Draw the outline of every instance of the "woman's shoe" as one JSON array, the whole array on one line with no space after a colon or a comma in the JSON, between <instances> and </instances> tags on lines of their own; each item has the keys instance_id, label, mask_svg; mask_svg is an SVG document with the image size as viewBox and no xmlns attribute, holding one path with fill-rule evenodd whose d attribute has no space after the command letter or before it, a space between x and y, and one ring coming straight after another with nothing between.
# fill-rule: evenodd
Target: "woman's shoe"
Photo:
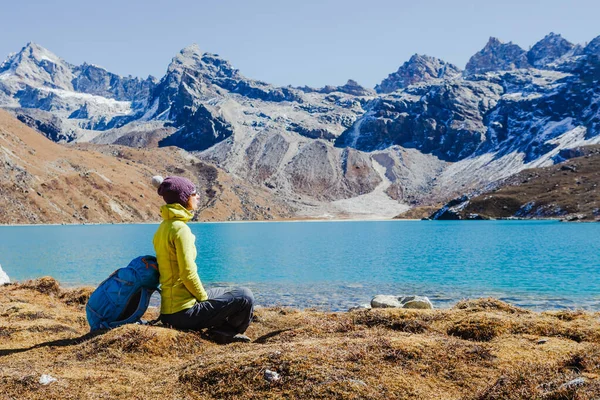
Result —
<instances>
[{"instance_id":1,"label":"woman's shoe","mask_svg":"<svg viewBox=\"0 0 600 400\"><path fill-rule=\"evenodd\" d=\"M251 338L243 334L238 334L232 335L217 329L212 329L207 332L210 339L216 343L220 344L237 343L247 343L251 342Z\"/></svg>"},{"instance_id":2,"label":"woman's shoe","mask_svg":"<svg viewBox=\"0 0 600 400\"><path fill-rule=\"evenodd\" d=\"M231 338L233 342L248 343L252 341L251 338L246 335L242 334L236 334Z\"/></svg>"}]
</instances>

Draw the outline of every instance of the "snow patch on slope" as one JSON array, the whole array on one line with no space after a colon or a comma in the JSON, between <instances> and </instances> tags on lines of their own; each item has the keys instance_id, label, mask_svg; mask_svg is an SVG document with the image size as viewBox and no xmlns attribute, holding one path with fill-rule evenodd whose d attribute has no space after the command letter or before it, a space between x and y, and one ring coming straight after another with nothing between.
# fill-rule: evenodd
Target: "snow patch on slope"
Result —
<instances>
[{"instance_id":1,"label":"snow patch on slope","mask_svg":"<svg viewBox=\"0 0 600 400\"><path fill-rule=\"evenodd\" d=\"M330 204L337 210L339 214L348 214L355 218L372 219L389 219L410 209L409 205L397 202L388 196L384 191L392 184L386 174L386 168L372 158L372 165L383 181L371 192L367 194L357 196L352 198L334 201Z\"/></svg>"},{"instance_id":2,"label":"snow patch on slope","mask_svg":"<svg viewBox=\"0 0 600 400\"><path fill-rule=\"evenodd\" d=\"M563 149L571 148L600 143L600 135L586 139L587 129L582 126L573 126L571 117L560 121L547 122L545 129L539 134L538 138L551 137L544 143L556 145L555 148L545 153L536 159L528 163L525 162L525 154L517 150L498 157L498 152L488 153L474 157L470 157L450 165L438 179L436 191L440 193L446 191L461 191L466 194L470 189L487 185L510 176L528 168L548 167L554 164L554 157ZM566 131L558 136L552 138L557 130Z\"/></svg>"},{"instance_id":3,"label":"snow patch on slope","mask_svg":"<svg viewBox=\"0 0 600 400\"><path fill-rule=\"evenodd\" d=\"M120 101L100 96L90 94L44 87L38 89L45 92L51 92L64 99L74 99L108 106L115 114L128 115L131 111L131 102L127 101Z\"/></svg>"}]
</instances>

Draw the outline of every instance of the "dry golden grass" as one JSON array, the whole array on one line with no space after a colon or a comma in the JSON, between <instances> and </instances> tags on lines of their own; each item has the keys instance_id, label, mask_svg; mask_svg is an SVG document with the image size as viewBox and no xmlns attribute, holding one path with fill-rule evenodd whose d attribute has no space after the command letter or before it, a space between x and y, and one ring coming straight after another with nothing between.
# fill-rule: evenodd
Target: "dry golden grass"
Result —
<instances>
[{"instance_id":1,"label":"dry golden grass","mask_svg":"<svg viewBox=\"0 0 600 400\"><path fill-rule=\"evenodd\" d=\"M280 399L590 399L600 398L600 315L580 311L530 312L493 299L465 300L449 310L407 310L395 309L363 310L344 313L329 313L278 308L260 308L248 333L255 339L253 343L220 346L208 341L199 333L177 331L158 326L129 325L97 334L89 334L85 318L84 305L91 288L64 290L51 277L0 288L0 381L3 399ZM282 379L270 382L264 378L266 368L279 373ZM38 382L42 374L51 374L57 381L45 386Z\"/></svg>"}]
</instances>

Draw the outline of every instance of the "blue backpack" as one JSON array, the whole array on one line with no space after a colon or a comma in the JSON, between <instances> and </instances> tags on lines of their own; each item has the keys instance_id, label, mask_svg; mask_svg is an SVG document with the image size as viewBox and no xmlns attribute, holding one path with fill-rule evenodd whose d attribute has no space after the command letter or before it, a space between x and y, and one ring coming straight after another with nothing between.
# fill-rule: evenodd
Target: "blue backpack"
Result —
<instances>
[{"instance_id":1,"label":"blue backpack","mask_svg":"<svg viewBox=\"0 0 600 400\"><path fill-rule=\"evenodd\" d=\"M124 324L139 322L147 308L152 294L159 288L159 272L156 258L152 256L142 256L131 261L127 267L116 270L104 281L99 286L91 295L86 305L86 316L92 331L103 329L111 329Z\"/></svg>"}]
</instances>

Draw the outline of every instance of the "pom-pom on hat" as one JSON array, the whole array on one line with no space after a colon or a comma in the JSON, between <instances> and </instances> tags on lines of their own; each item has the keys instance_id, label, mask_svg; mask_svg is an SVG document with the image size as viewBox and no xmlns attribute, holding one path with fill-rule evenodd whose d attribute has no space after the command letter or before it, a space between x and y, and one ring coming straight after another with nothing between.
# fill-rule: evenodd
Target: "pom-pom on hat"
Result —
<instances>
[{"instance_id":1,"label":"pom-pom on hat","mask_svg":"<svg viewBox=\"0 0 600 400\"><path fill-rule=\"evenodd\" d=\"M183 177L171 176L164 178L160 176L154 176L152 179L152 183L157 189L157 193L165 199L166 204L178 203L186 208L189 197L196 192L196 186L188 179Z\"/></svg>"}]
</instances>

